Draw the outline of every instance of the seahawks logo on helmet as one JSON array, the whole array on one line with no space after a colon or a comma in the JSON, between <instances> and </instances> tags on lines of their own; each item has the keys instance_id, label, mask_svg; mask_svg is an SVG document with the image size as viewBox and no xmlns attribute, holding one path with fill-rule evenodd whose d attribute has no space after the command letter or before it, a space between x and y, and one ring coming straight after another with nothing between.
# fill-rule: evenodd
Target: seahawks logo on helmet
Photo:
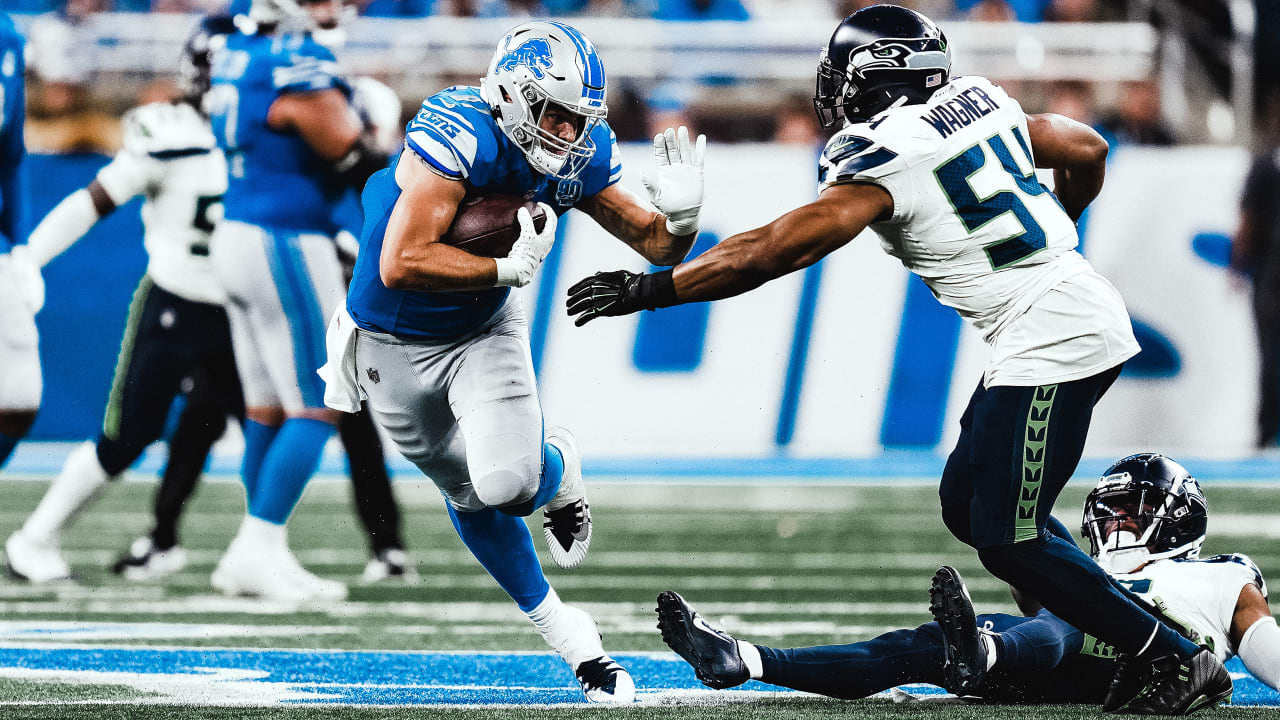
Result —
<instances>
[{"instance_id":1,"label":"seahawks logo on helmet","mask_svg":"<svg viewBox=\"0 0 1280 720\"><path fill-rule=\"evenodd\" d=\"M553 57L551 48L547 40L543 38L534 38L525 42L501 58L495 68L510 71L519 66L527 67L536 79L541 79L545 77L544 69L549 71L553 64Z\"/></svg>"}]
</instances>

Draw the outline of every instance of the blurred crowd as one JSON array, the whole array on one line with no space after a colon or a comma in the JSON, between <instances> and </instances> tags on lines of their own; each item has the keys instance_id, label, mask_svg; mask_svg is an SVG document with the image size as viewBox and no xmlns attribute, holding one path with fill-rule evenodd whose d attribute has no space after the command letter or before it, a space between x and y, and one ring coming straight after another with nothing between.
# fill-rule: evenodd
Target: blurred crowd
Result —
<instances>
[{"instance_id":1,"label":"blurred crowd","mask_svg":"<svg viewBox=\"0 0 1280 720\"><path fill-rule=\"evenodd\" d=\"M0 0L0 9L38 15L28 26L29 109L28 144L37 151L113 151L117 144L116 116L122 111L120 87L97 87L86 43L77 40L77 27L93 14L103 12L207 13L228 10L229 0ZM610 106L629 108L615 127L620 140L643 140L653 129L688 123L718 141L766 141L817 143L823 139L807 96L792 87L745 104L741 96L753 90L725 88L725 84L656 78L647 83L619 82L611 86ZM881 0L357 0L362 15L405 18L435 15L483 17L577 16L736 21L779 18L837 19ZM1048 82L1010 82L995 76L997 82L1008 83L1029 111L1055 111L1091 124L1113 142L1158 145L1200 140L1204 137L1182 137L1168 121L1157 78L1128 83ZM941 21L1091 22L1145 19L1158 22L1148 3L1128 0L896 0ZM160 99L170 90L167 80L130 87L128 103ZM1260 3L1260 61L1270 44L1261 42L1276 30ZM404 97L406 115L416 110L417 98ZM1261 107L1271 95L1265 86L1259 92ZM242 0L230 3L231 8L249 5ZM1229 97L1229 92L1219 88L1218 97Z\"/></svg>"}]
</instances>

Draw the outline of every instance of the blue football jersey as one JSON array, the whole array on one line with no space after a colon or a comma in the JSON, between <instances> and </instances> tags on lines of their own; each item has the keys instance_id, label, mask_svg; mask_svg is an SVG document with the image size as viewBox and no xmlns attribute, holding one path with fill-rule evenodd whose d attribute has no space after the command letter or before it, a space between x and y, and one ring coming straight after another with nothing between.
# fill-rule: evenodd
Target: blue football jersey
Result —
<instances>
[{"instance_id":1,"label":"blue football jersey","mask_svg":"<svg viewBox=\"0 0 1280 720\"><path fill-rule=\"evenodd\" d=\"M297 134L277 132L266 125L270 105L281 95L337 88L349 93L349 86L338 76L335 58L330 51L305 34L266 35L237 33L228 38L226 49L215 56L210 94L207 101L214 132L228 160L229 181L224 203L226 219L289 230L332 234L331 208L340 198L344 187L332 180L329 162L319 156Z\"/></svg>"},{"instance_id":2,"label":"blue football jersey","mask_svg":"<svg viewBox=\"0 0 1280 720\"><path fill-rule=\"evenodd\" d=\"M441 174L465 182L468 194L513 193L550 205L560 216L582 199L596 194L620 180L621 162L613 132L604 121L595 125L590 136L596 150L581 173L572 180L559 180L539 174L530 167L521 149L509 140L493 118L477 87L455 86L429 97L406 129L406 146ZM360 252L348 298L348 310L360 328L404 337L421 338L455 337L470 331L485 323L503 303L510 289L505 287L459 292L432 292L388 289L380 280L379 261L387 222L401 191L394 180L399 157L388 168L372 176L363 191L364 222Z\"/></svg>"},{"instance_id":3,"label":"blue football jersey","mask_svg":"<svg viewBox=\"0 0 1280 720\"><path fill-rule=\"evenodd\" d=\"M24 58L24 40L7 14L0 13L0 254L6 253L22 238L21 213L25 199L20 177L21 165L26 153L23 137L23 128L25 115Z\"/></svg>"}]
</instances>

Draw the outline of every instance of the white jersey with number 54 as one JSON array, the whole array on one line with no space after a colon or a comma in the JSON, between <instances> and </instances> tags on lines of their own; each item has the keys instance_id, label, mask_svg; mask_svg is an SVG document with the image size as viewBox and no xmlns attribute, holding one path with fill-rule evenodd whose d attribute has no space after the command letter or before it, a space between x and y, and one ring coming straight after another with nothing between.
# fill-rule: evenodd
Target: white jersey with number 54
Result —
<instances>
[{"instance_id":1,"label":"white jersey with number 54","mask_svg":"<svg viewBox=\"0 0 1280 720\"><path fill-rule=\"evenodd\" d=\"M984 77L955 77L927 102L885 110L867 122L848 125L828 142L819 163L819 190L841 183L872 183L885 189L894 201L893 217L872 225L887 252L924 280L937 298L974 325L993 348L985 374L985 385L1040 385L1088 377L1115 366L1139 352L1124 304L1118 292L1076 251L1078 240L1075 226L1052 193L1037 180L1026 117L1017 101Z\"/></svg>"}]
</instances>

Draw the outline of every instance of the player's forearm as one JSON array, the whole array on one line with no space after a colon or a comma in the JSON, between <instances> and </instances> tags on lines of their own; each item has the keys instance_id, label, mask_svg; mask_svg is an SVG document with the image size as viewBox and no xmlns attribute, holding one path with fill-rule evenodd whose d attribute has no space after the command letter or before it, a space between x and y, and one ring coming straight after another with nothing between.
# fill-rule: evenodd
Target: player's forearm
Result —
<instances>
[{"instance_id":1,"label":"player's forearm","mask_svg":"<svg viewBox=\"0 0 1280 720\"><path fill-rule=\"evenodd\" d=\"M1239 655L1246 668L1261 681L1272 688L1280 689L1280 630L1274 618L1268 616L1257 620L1245 633L1239 645Z\"/></svg>"},{"instance_id":2,"label":"player's forearm","mask_svg":"<svg viewBox=\"0 0 1280 720\"><path fill-rule=\"evenodd\" d=\"M776 278L807 266L821 258L822 254L791 246L785 246L778 241L776 224L736 235L715 246L689 263L678 265L673 272L675 294L680 303L718 300L746 293Z\"/></svg>"},{"instance_id":3,"label":"player's forearm","mask_svg":"<svg viewBox=\"0 0 1280 720\"><path fill-rule=\"evenodd\" d=\"M697 232L686 235L674 235L668 231L666 218L662 213L647 209L635 195L614 185L583 203L581 209L588 213L606 230L624 242L652 264L662 266L673 266L680 262L688 253L697 237Z\"/></svg>"},{"instance_id":4,"label":"player's forearm","mask_svg":"<svg viewBox=\"0 0 1280 720\"><path fill-rule=\"evenodd\" d=\"M88 189L80 189L65 198L51 210L32 232L28 240L33 259L40 267L44 266L71 246L93 227L100 217L93 199Z\"/></svg>"},{"instance_id":5,"label":"player's forearm","mask_svg":"<svg viewBox=\"0 0 1280 720\"><path fill-rule=\"evenodd\" d=\"M380 256L379 269L383 284L390 289L428 291L459 291L493 288L498 279L496 262L490 258L476 256L459 249L436 242L425 242L418 245L387 243Z\"/></svg>"}]
</instances>

